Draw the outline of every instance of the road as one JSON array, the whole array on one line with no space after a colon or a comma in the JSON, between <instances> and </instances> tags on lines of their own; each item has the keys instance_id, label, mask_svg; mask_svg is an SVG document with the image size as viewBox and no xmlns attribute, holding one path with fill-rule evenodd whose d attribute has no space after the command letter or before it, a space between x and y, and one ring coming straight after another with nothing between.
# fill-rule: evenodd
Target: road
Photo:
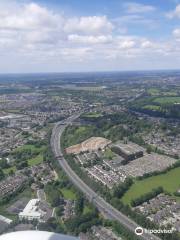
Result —
<instances>
[{"instance_id":1,"label":"road","mask_svg":"<svg viewBox=\"0 0 180 240\"><path fill-rule=\"evenodd\" d=\"M63 121L56 123L53 129L51 139L51 144L52 150L61 167L66 174L76 187L82 191L89 200L90 201L97 207L100 212L108 218L114 220L116 220L128 229L133 232L140 225L138 225L132 220L125 215L123 214L112 206L101 197L82 181L78 175L73 171L65 159L64 159L61 148L60 141L61 136L67 125L71 124L78 116L79 115L74 115L69 118ZM160 240L160 238L148 233L144 233L143 235L139 236L139 239L148 240Z\"/></svg>"}]
</instances>

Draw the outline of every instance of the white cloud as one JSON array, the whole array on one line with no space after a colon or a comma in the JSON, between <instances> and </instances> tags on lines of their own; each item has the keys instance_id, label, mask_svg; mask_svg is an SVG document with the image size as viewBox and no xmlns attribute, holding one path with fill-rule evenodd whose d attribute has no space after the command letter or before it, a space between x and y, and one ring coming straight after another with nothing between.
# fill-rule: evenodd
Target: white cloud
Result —
<instances>
[{"instance_id":1,"label":"white cloud","mask_svg":"<svg viewBox=\"0 0 180 240\"><path fill-rule=\"evenodd\" d=\"M112 36L110 35L106 35L108 36L104 35L93 36L85 35L87 36L82 35L72 34L73 35L69 35L68 38L69 41L75 43L92 44L99 44L110 43L112 40Z\"/></svg>"},{"instance_id":2,"label":"white cloud","mask_svg":"<svg viewBox=\"0 0 180 240\"><path fill-rule=\"evenodd\" d=\"M174 29L173 34L174 37L178 40L180 40L180 28L176 28L178 29Z\"/></svg>"},{"instance_id":3,"label":"white cloud","mask_svg":"<svg viewBox=\"0 0 180 240\"><path fill-rule=\"evenodd\" d=\"M136 43L134 40L124 40L119 43L119 48L122 49L133 49L131 48L135 47Z\"/></svg>"},{"instance_id":4,"label":"white cloud","mask_svg":"<svg viewBox=\"0 0 180 240\"><path fill-rule=\"evenodd\" d=\"M114 27L110 20L105 16L98 16L76 17L73 18L65 16L61 13L56 13L38 4L34 3L27 4L17 4L13 6L13 8L8 5L0 5L0 34L1 42L7 41L7 44L12 38L13 34L13 41L16 46L18 41L22 46L29 46L33 44L57 44L64 41L68 38L70 42L95 43L104 43L110 41L110 34Z\"/></svg>"},{"instance_id":5,"label":"white cloud","mask_svg":"<svg viewBox=\"0 0 180 240\"><path fill-rule=\"evenodd\" d=\"M42 7L35 3L31 3L19 7L13 12L12 13L12 9L4 11L4 9L0 9L0 29L19 30L26 30L24 31L38 29L42 27L45 28L57 28L57 25L59 25L61 21L61 17L58 15L53 14L53 12L47 10L46 8Z\"/></svg>"},{"instance_id":6,"label":"white cloud","mask_svg":"<svg viewBox=\"0 0 180 240\"><path fill-rule=\"evenodd\" d=\"M142 40L141 45L142 48L146 49L147 48L151 48L155 47L155 44L148 40Z\"/></svg>"},{"instance_id":7,"label":"white cloud","mask_svg":"<svg viewBox=\"0 0 180 240\"><path fill-rule=\"evenodd\" d=\"M128 2L124 4L124 5L126 12L131 14L138 13L145 13L154 11L157 9L154 6L142 4L134 2Z\"/></svg>"},{"instance_id":8,"label":"white cloud","mask_svg":"<svg viewBox=\"0 0 180 240\"><path fill-rule=\"evenodd\" d=\"M81 62L87 59L90 59L92 54L92 49L88 47L78 47L74 48L70 47L72 48L64 48L60 50L59 49L58 56L67 61L72 61Z\"/></svg>"},{"instance_id":9,"label":"white cloud","mask_svg":"<svg viewBox=\"0 0 180 240\"><path fill-rule=\"evenodd\" d=\"M174 30L173 34L175 38L168 42L165 39L163 42L150 40L144 36L137 36L128 34L129 26L132 28L134 22L143 28L142 23L147 25L148 18L138 13L153 11L155 10L152 6L132 4L129 3L128 8L130 14L114 19L110 19L106 16L99 15L95 16L69 16L64 13L47 8L35 3L21 3L17 0L15 5L0 3L0 62L5 65L13 67L17 65L27 64L27 68L32 62L40 65L32 66L37 68L41 65L45 69L51 65L56 67L59 71L58 64L62 66L66 63L68 67L73 65L78 67L78 62L80 69L86 63L86 65L104 63L107 67L109 62L114 60L114 65L118 62L124 62L124 60L133 58L137 59L145 59L151 56L156 57L179 55L180 47L179 41L180 31L178 28ZM127 31L121 32L122 28L127 26ZM0 71L5 71L0 64ZM13 61L15 59L14 63L9 64L9 60Z\"/></svg>"},{"instance_id":10,"label":"white cloud","mask_svg":"<svg viewBox=\"0 0 180 240\"><path fill-rule=\"evenodd\" d=\"M171 19L174 18L180 18L180 4L178 4L175 9L176 10L170 11L172 12L167 13L167 17Z\"/></svg>"},{"instance_id":11,"label":"white cloud","mask_svg":"<svg viewBox=\"0 0 180 240\"><path fill-rule=\"evenodd\" d=\"M91 34L97 34L110 33L113 29L113 24L108 20L106 16L88 16L90 17L86 17L74 18L68 19L64 27L64 30L69 33L70 32L76 33Z\"/></svg>"}]
</instances>

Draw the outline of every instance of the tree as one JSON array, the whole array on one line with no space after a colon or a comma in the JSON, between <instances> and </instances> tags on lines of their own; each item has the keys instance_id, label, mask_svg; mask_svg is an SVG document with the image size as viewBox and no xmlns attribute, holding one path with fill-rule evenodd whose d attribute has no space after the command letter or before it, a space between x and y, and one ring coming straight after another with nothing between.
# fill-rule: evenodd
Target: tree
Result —
<instances>
[{"instance_id":1,"label":"tree","mask_svg":"<svg viewBox=\"0 0 180 240\"><path fill-rule=\"evenodd\" d=\"M77 199L75 206L75 211L77 215L78 215L82 214L84 206L84 199L82 195L80 194Z\"/></svg>"},{"instance_id":2,"label":"tree","mask_svg":"<svg viewBox=\"0 0 180 240\"><path fill-rule=\"evenodd\" d=\"M149 145L148 144L146 151L149 155L152 151L152 147Z\"/></svg>"},{"instance_id":3,"label":"tree","mask_svg":"<svg viewBox=\"0 0 180 240\"><path fill-rule=\"evenodd\" d=\"M64 211L64 207L62 206L60 206L56 208L56 212L57 216L61 217L62 216Z\"/></svg>"},{"instance_id":4,"label":"tree","mask_svg":"<svg viewBox=\"0 0 180 240\"><path fill-rule=\"evenodd\" d=\"M5 175L2 169L0 169L0 180L4 179L5 177Z\"/></svg>"}]
</instances>

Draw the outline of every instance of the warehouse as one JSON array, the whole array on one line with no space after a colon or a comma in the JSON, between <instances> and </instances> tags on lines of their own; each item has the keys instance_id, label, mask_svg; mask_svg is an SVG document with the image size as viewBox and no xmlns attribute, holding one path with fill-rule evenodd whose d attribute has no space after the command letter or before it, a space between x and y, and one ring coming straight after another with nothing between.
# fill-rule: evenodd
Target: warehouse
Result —
<instances>
[{"instance_id":1,"label":"warehouse","mask_svg":"<svg viewBox=\"0 0 180 240\"><path fill-rule=\"evenodd\" d=\"M124 158L125 159L124 163L126 163L133 160L138 158L143 157L144 153L144 148L134 143L130 142L126 143L118 142L114 144L113 144L111 148L112 150L113 151Z\"/></svg>"}]
</instances>

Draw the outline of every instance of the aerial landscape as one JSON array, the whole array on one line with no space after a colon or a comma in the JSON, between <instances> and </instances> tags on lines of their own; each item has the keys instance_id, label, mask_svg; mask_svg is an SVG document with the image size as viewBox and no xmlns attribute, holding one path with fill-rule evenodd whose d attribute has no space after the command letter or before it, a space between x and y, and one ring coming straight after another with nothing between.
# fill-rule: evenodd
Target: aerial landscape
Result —
<instances>
[{"instance_id":1,"label":"aerial landscape","mask_svg":"<svg viewBox=\"0 0 180 240\"><path fill-rule=\"evenodd\" d=\"M80 0L76 6L69 0L60 4L53 0L51 4L44 0L35 2L10 0L0 2L0 152L0 239L5 240L27 239L68 240L180 240L180 72L179 68L180 58L180 30L175 19L180 17L180 5L178 1L168 0L166 7L160 3L155 5L154 1L139 1L135 2L119 1L108 2L104 0L99 4L92 6L94 1L86 5ZM164 25L163 18L172 23L166 23L167 29L162 31L164 40L153 32ZM159 10L158 24L150 27L146 33L149 18L152 17L151 26L157 14ZM166 37L170 28L174 29L173 44ZM141 33L151 35L156 43L143 37ZM118 5L121 9L121 14L118 19L116 9ZM133 32L134 26L137 33ZM139 32L140 24L142 32Z\"/></svg>"},{"instance_id":2,"label":"aerial landscape","mask_svg":"<svg viewBox=\"0 0 180 240\"><path fill-rule=\"evenodd\" d=\"M162 239L178 239L178 233L180 229L180 144L180 115L180 87L179 82L180 72L171 71L166 73L157 71L151 79L151 72L141 72L133 73L130 80L124 81L126 73L109 74L105 73L94 75L90 73L74 74L74 80L70 74L51 74L34 75L33 80L29 79L32 75L24 76L25 80L20 80L18 75L3 76L0 85L1 92L0 99L0 149L1 157L0 164L1 168L0 195L1 232L36 229L78 235L82 239L100 239L97 234L104 235L110 239L139 239L132 234L136 224L147 228L168 228L174 230L170 238L163 234ZM143 80L136 80L136 75L140 75ZM125 218L118 213L128 215L129 219ZM91 82L86 83L86 78L91 78ZM163 87L160 85L166 79ZM156 83L152 82L155 77ZM2 80L10 78L6 81Z\"/></svg>"}]
</instances>

